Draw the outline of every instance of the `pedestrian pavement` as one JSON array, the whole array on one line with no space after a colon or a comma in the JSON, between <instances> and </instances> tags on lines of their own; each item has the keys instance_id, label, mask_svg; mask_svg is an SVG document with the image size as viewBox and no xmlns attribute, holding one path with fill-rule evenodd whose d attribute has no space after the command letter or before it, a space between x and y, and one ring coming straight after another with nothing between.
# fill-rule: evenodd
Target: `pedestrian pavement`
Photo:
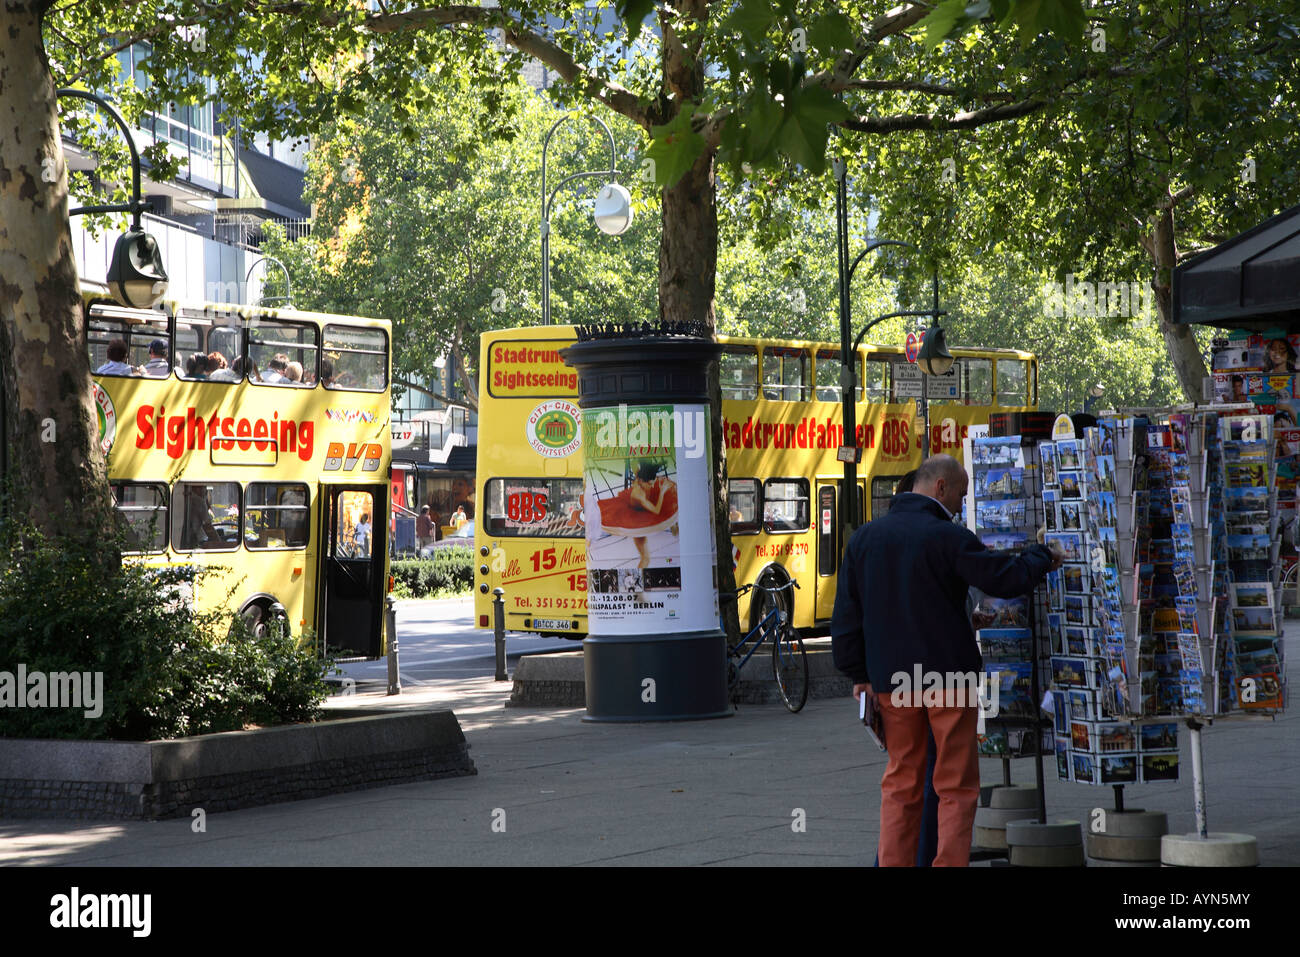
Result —
<instances>
[{"instance_id":1,"label":"pedestrian pavement","mask_svg":"<svg viewBox=\"0 0 1300 957\"><path fill-rule=\"evenodd\" d=\"M478 775L356 791L323 798L207 815L206 832L194 833L189 819L155 822L0 821L0 864L103 866L355 865L871 865L878 835L879 783L887 759L866 736L852 699L813 699L796 715L779 704L743 706L729 718L692 722L615 724L583 722L584 710L505 707L512 685L494 680L484 676L430 680L395 697L365 692L331 699L330 708L453 708L464 731ZM1300 726L1293 711L1276 719L1220 720L1203 732L1208 828L1257 836L1262 865L1300 865ZM1168 811L1171 832L1191 832L1194 824L1189 733L1180 731L1182 777L1176 783L1126 786L1125 807ZM1049 820L1088 820L1093 807L1112 807L1112 789L1056 781L1054 757L1043 758ZM1002 782L1002 762L984 758L980 768L985 785ZM1033 783L1031 759L1012 761L1013 782ZM1291 622L1286 645L1293 645L1300 627Z\"/></svg>"}]
</instances>

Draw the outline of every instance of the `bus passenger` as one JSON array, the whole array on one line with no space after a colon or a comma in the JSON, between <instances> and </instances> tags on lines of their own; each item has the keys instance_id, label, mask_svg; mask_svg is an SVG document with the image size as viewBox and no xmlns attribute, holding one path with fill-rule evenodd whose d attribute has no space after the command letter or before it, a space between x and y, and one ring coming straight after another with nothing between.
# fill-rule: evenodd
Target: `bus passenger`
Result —
<instances>
[{"instance_id":1,"label":"bus passenger","mask_svg":"<svg viewBox=\"0 0 1300 957\"><path fill-rule=\"evenodd\" d=\"M363 513L355 528L355 540L358 556L369 556L370 552L370 539L372 527L369 520L369 513Z\"/></svg>"},{"instance_id":2,"label":"bus passenger","mask_svg":"<svg viewBox=\"0 0 1300 957\"><path fill-rule=\"evenodd\" d=\"M211 381L234 382L238 381L239 377L236 371L228 367L225 356L216 350L208 355L209 368L215 370L209 373L208 378Z\"/></svg>"},{"instance_id":3,"label":"bus passenger","mask_svg":"<svg viewBox=\"0 0 1300 957\"><path fill-rule=\"evenodd\" d=\"M286 384L290 381L285 374L289 362L287 354L277 352L269 362L269 368L262 374L261 381L265 383L281 385Z\"/></svg>"},{"instance_id":4,"label":"bus passenger","mask_svg":"<svg viewBox=\"0 0 1300 957\"><path fill-rule=\"evenodd\" d=\"M181 549L195 549L207 544L224 545L224 541L214 527L212 513L208 500L205 485L191 483L185 485L184 512L181 541Z\"/></svg>"},{"instance_id":5,"label":"bus passenger","mask_svg":"<svg viewBox=\"0 0 1300 957\"><path fill-rule=\"evenodd\" d=\"M326 387L333 387L334 371L332 363L328 360L322 360L321 364L320 383Z\"/></svg>"},{"instance_id":6,"label":"bus passenger","mask_svg":"<svg viewBox=\"0 0 1300 957\"><path fill-rule=\"evenodd\" d=\"M124 339L115 339L110 342L107 349L107 361L99 366L94 373L98 375L124 375L128 376L137 374L136 370L125 361L128 354L128 348Z\"/></svg>"},{"instance_id":7,"label":"bus passenger","mask_svg":"<svg viewBox=\"0 0 1300 957\"><path fill-rule=\"evenodd\" d=\"M157 338L151 341L149 348L149 358L142 368L143 375L153 377L165 377L169 375L170 371L167 359L168 355L168 344L166 340L161 338Z\"/></svg>"},{"instance_id":8,"label":"bus passenger","mask_svg":"<svg viewBox=\"0 0 1300 957\"><path fill-rule=\"evenodd\" d=\"M185 377L191 379L206 380L209 367L208 357L202 353L194 353L186 360L185 371Z\"/></svg>"},{"instance_id":9,"label":"bus passenger","mask_svg":"<svg viewBox=\"0 0 1300 957\"><path fill-rule=\"evenodd\" d=\"M303 364L295 360L288 362L285 372L286 378L291 382L296 384L301 383L303 375Z\"/></svg>"}]
</instances>

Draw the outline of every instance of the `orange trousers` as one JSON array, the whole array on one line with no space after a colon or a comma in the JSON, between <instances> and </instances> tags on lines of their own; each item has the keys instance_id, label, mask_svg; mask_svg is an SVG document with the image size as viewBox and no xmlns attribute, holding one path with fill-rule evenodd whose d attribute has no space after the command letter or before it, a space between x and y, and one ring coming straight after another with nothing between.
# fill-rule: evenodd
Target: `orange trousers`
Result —
<instances>
[{"instance_id":1,"label":"orange trousers","mask_svg":"<svg viewBox=\"0 0 1300 957\"><path fill-rule=\"evenodd\" d=\"M879 866L914 866L921 825L928 731L933 733L937 750L932 783L939 800L937 854L932 866L968 867L974 820L980 789L976 733L977 711L975 707L896 707L885 693L876 698L883 722L889 760L881 785L882 794L879 847Z\"/></svg>"}]
</instances>

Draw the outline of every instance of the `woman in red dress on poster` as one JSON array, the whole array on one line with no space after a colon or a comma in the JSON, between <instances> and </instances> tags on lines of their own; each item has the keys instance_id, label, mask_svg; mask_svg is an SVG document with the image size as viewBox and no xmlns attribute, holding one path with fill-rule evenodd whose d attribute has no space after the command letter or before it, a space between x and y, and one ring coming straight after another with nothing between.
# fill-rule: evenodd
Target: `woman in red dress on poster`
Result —
<instances>
[{"instance_id":1,"label":"woman in red dress on poster","mask_svg":"<svg viewBox=\"0 0 1300 957\"><path fill-rule=\"evenodd\" d=\"M677 485L666 476L657 477L659 465L651 461L640 461L633 484L613 497L599 500L602 529L608 533L632 537L639 556L638 568L646 568L651 563L646 541L647 536L677 525Z\"/></svg>"}]
</instances>

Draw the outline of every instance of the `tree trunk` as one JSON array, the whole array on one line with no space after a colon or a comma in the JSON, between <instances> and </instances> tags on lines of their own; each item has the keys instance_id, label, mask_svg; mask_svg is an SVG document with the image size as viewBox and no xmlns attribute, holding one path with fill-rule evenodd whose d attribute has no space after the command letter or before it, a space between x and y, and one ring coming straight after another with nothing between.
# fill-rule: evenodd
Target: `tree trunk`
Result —
<instances>
[{"instance_id":1,"label":"tree trunk","mask_svg":"<svg viewBox=\"0 0 1300 957\"><path fill-rule=\"evenodd\" d=\"M1155 267L1152 284L1160 329L1166 343L1167 350L1185 397L1190 402L1203 402L1203 381L1208 373L1191 325L1182 324L1176 325L1172 322L1172 272L1178 261L1174 233L1173 202L1157 213L1153 221L1154 229L1144 243Z\"/></svg>"},{"instance_id":2,"label":"tree trunk","mask_svg":"<svg viewBox=\"0 0 1300 957\"><path fill-rule=\"evenodd\" d=\"M659 314L661 321L703 323L711 330L716 329L715 299L718 235L714 160L717 147L709 145L685 175L662 194L662 226L659 259ZM685 101L700 103L705 88L700 33L709 16L708 0L674 0L673 6L687 18L675 27L671 18L660 15L663 47L663 80L665 95L660 99L653 122L662 124L670 121ZM726 459L721 427L721 401L718 363L712 363L709 372L711 466L715 484L714 515L720 609L730 641L737 641L740 635L737 603L724 597L735 592L726 479Z\"/></svg>"},{"instance_id":3,"label":"tree trunk","mask_svg":"<svg viewBox=\"0 0 1300 957\"><path fill-rule=\"evenodd\" d=\"M30 520L47 535L102 535L114 525L104 457L100 450L81 302L69 227L67 178L57 119L56 93L42 44L42 3L7 3L0 40L0 369L3 378L5 469L9 484L11 513L16 520ZM76 523L65 526L59 519L67 512L76 512Z\"/></svg>"}]
</instances>

